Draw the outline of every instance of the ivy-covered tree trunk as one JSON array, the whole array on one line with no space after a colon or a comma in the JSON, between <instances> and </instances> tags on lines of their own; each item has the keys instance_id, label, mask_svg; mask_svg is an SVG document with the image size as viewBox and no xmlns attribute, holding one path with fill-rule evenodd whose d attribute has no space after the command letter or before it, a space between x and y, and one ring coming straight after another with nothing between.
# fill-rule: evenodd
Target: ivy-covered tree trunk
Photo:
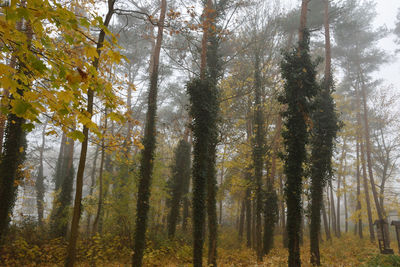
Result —
<instances>
[{"instance_id":1,"label":"ivy-covered tree trunk","mask_svg":"<svg viewBox=\"0 0 400 267\"><path fill-rule=\"evenodd\" d=\"M3 125L0 126L4 128L4 123L7 122L4 131L4 142L2 141L0 164L0 243L3 242L5 234L9 225L10 217L15 202L17 189L18 187L16 182L22 178L18 169L23 162L25 157L26 143L26 134L23 127L26 121L24 118L12 113L9 113L6 120L3 117L0 121ZM32 30L30 24L26 22L26 27L25 32L27 44L26 45L28 49L30 49L33 36ZM19 86L16 93L21 96L30 89L29 84L25 84L21 81L18 81ZM18 60L16 60L16 67L18 72L24 72L23 66L18 66ZM23 21L21 20L17 25L17 31L23 31L22 27ZM21 5L25 7L26 5L26 1L21 1ZM5 93L11 98L15 97L7 92ZM3 132L0 138L3 139Z\"/></svg>"},{"instance_id":2,"label":"ivy-covered tree trunk","mask_svg":"<svg viewBox=\"0 0 400 267\"><path fill-rule=\"evenodd\" d=\"M74 140L68 138L64 134L61 141L63 142L60 146L60 152L56 168L55 180L56 184L55 189L55 198L53 202L53 206L52 211L50 217L50 227L53 237L66 237L68 228L68 224L70 219L69 215L69 211L72 199L72 195L74 175L73 159L74 149Z\"/></svg>"},{"instance_id":3,"label":"ivy-covered tree trunk","mask_svg":"<svg viewBox=\"0 0 400 267\"><path fill-rule=\"evenodd\" d=\"M190 112L193 119L192 130L194 135L193 150L194 155L192 172L193 182L193 229L194 233L193 248L193 263L195 267L202 267L202 254L204 238L204 234L206 203L206 193L209 163L209 154L212 132L216 128L213 128L215 121L215 116L217 112L216 108L218 104L215 90L212 82L208 79L193 79L187 86L190 98ZM216 215L216 207L214 201L215 211Z\"/></svg>"},{"instance_id":4,"label":"ivy-covered tree trunk","mask_svg":"<svg viewBox=\"0 0 400 267\"><path fill-rule=\"evenodd\" d=\"M166 0L162 0L161 5L160 17L158 23L158 30L156 42L152 59L152 63L150 77L150 84L147 104L148 108L147 112L143 142L144 148L141 154L141 159L139 179L137 207L134 246L134 254L132 260L132 267L141 267L145 245L145 236L146 232L149 207L150 191L154 162L154 153L156 146L156 119L157 105L158 83L158 77L160 54L162 44L164 24L167 6Z\"/></svg>"},{"instance_id":5,"label":"ivy-covered tree trunk","mask_svg":"<svg viewBox=\"0 0 400 267\"><path fill-rule=\"evenodd\" d=\"M171 191L170 209L168 216L168 237L171 238L175 237L176 226L179 216L179 212L181 204L182 197L185 192L185 188L188 183L190 179L191 162L190 161L191 147L189 143L184 140L180 140L174 154L174 162L172 168Z\"/></svg>"},{"instance_id":6,"label":"ivy-covered tree trunk","mask_svg":"<svg viewBox=\"0 0 400 267\"><path fill-rule=\"evenodd\" d=\"M74 203L73 216L71 226L71 231L67 251L67 256L65 262L65 267L73 267L75 262L76 250L76 245L78 237L79 231L79 223L81 215L81 211L82 205L81 205L83 186L83 180L84 172L86 164L87 148L88 148L89 129L85 124L83 127L83 134L84 138L81 146L81 150L78 168L77 172L76 185L76 189ZM98 55L92 63L92 65L97 71L99 67L99 60L104 42L106 33L104 29L101 29L98 37L96 50ZM93 114L94 92L93 88L89 88L87 94L87 107L86 111L90 119ZM114 13L114 5L116 0L108 0L108 9L103 25L106 29L108 27L112 17Z\"/></svg>"},{"instance_id":7,"label":"ivy-covered tree trunk","mask_svg":"<svg viewBox=\"0 0 400 267\"><path fill-rule=\"evenodd\" d=\"M273 247L274 243L274 236L275 226L279 218L278 196L274 184L275 186L276 167L277 163L276 163L280 141L282 119L280 115L278 115L276 125L275 136L273 142L273 149L271 159L271 168L270 173L267 180L265 196L264 211L264 227L263 250L263 255L268 254Z\"/></svg>"},{"instance_id":8,"label":"ivy-covered tree trunk","mask_svg":"<svg viewBox=\"0 0 400 267\"><path fill-rule=\"evenodd\" d=\"M313 137L311 143L312 144L311 165L311 209L310 236L311 264L319 266L321 264L320 260L319 243L321 224L321 211L323 199L323 190L327 181L331 175L331 162L333 151L334 140L338 129L337 118L335 111L335 105L331 96L332 86L331 74L329 72L325 79L325 83L323 88L316 97L314 104L314 111L312 115L313 121L313 129L312 127Z\"/></svg>"},{"instance_id":9,"label":"ivy-covered tree trunk","mask_svg":"<svg viewBox=\"0 0 400 267\"><path fill-rule=\"evenodd\" d=\"M285 53L284 58L281 65L282 75L285 81L284 92L280 99L281 103L287 105L287 110L283 113L286 129L283 133L283 137L286 150L284 169L287 178L285 191L287 206L287 222L288 244L289 255L288 262L288 267L297 267L301 266L300 255L300 236L302 216L302 181L304 173L303 166L306 159L306 152L305 148L308 138L308 133L307 129L310 122L310 118L311 104L308 102L317 94L317 88L315 78L316 74L315 69L316 64L311 61L309 54L309 35L306 29L307 8L308 0L303 0L302 3L299 34L299 46L291 52Z\"/></svg>"},{"instance_id":10,"label":"ivy-covered tree trunk","mask_svg":"<svg viewBox=\"0 0 400 267\"><path fill-rule=\"evenodd\" d=\"M271 176L267 181L265 198L264 211L264 223L263 246L263 256L269 253L273 247L274 243L274 235L275 225L277 221L278 215L278 200L276 192L274 188L274 181Z\"/></svg>"},{"instance_id":11,"label":"ivy-covered tree trunk","mask_svg":"<svg viewBox=\"0 0 400 267\"><path fill-rule=\"evenodd\" d=\"M5 138L3 148L3 152L1 156L0 167L0 242L2 242L9 224L11 213L15 202L17 187L17 181L21 179L18 168L23 161L25 156L26 141L25 140L25 133L22 127L26 120L11 113L7 117L7 122L5 130Z\"/></svg>"}]
</instances>

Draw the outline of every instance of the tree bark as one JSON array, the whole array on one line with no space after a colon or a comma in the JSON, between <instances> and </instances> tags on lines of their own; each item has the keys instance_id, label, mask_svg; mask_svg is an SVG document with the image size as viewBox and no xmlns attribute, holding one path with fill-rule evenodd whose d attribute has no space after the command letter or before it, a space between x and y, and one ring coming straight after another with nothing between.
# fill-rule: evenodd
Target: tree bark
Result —
<instances>
[{"instance_id":1,"label":"tree bark","mask_svg":"<svg viewBox=\"0 0 400 267\"><path fill-rule=\"evenodd\" d=\"M340 237L341 235L341 231L340 222L341 224L340 215L340 210L341 202L340 204L341 192L341 178L342 180L344 170L346 167L343 168L343 161L345 161L346 153L346 138L344 138L342 152L340 161L338 177L337 186L337 190L336 194L337 198L337 205L336 220L337 218L336 227L336 233L337 237Z\"/></svg>"},{"instance_id":2,"label":"tree bark","mask_svg":"<svg viewBox=\"0 0 400 267\"><path fill-rule=\"evenodd\" d=\"M288 258L288 267L301 267L300 252L300 236L302 215L301 194L302 180L301 182L302 170L303 172L302 166L303 162L299 163L298 157L303 155L288 155L287 161L293 166L285 166L292 171L291 176L287 175L286 189L287 215L288 248L289 253ZM300 54L303 48L304 50L304 36L306 29L308 0L302 0L299 33L299 46L298 50ZM294 148L294 143L289 149L303 153L305 150L304 144L297 142L302 142L305 132L301 132L293 140L299 148ZM304 114L300 114L297 106L295 109L296 114L293 115L292 124L306 128L305 127ZM295 100L298 105L300 100Z\"/></svg>"},{"instance_id":3,"label":"tree bark","mask_svg":"<svg viewBox=\"0 0 400 267\"><path fill-rule=\"evenodd\" d=\"M346 184L345 175L343 178L343 185L344 197L344 201L345 217L345 231L347 234L348 230L348 214L347 197L347 193Z\"/></svg>"},{"instance_id":4,"label":"tree bark","mask_svg":"<svg viewBox=\"0 0 400 267\"><path fill-rule=\"evenodd\" d=\"M361 110L361 98L359 94L357 89L356 88L357 98L357 120L358 126L357 135L358 141L360 145L361 159L362 172L363 180L363 185L365 194L367 210L369 227L370 237L371 242L374 242L375 238L374 230L373 226L372 217L372 211L371 209L370 200L368 184L367 172L365 160L365 153L363 139L362 127Z\"/></svg>"},{"instance_id":5,"label":"tree bark","mask_svg":"<svg viewBox=\"0 0 400 267\"><path fill-rule=\"evenodd\" d=\"M373 170L371 154L371 145L369 129L368 110L367 105L367 101L365 84L362 72L360 70L360 75L361 89L363 109L364 129L364 133L366 149L366 153L368 170L369 178L373 195L374 200L378 217L381 220L385 219L383 213L379 200L379 197L376 188L373 174Z\"/></svg>"},{"instance_id":6,"label":"tree bark","mask_svg":"<svg viewBox=\"0 0 400 267\"><path fill-rule=\"evenodd\" d=\"M265 152L265 146L264 121L261 100L261 89L260 60L260 56L259 51L256 51L255 56L254 84L255 89L255 93L254 97L255 101L255 109L254 113L255 123L255 134L254 138L255 142L253 145L253 160L254 170L256 197L255 201L256 201L255 215L256 219L255 231L255 235L257 259L261 263L263 255L262 244L262 235L261 214L263 209L262 182L262 175L264 162Z\"/></svg>"},{"instance_id":7,"label":"tree bark","mask_svg":"<svg viewBox=\"0 0 400 267\"><path fill-rule=\"evenodd\" d=\"M363 182L364 192L366 200L367 211L368 217L368 222L371 242L374 242L375 240L374 230L373 226L372 217L372 213L371 209L369 192L366 169L364 147L362 139L362 135L359 131L359 139L361 154L361 159Z\"/></svg>"},{"instance_id":8,"label":"tree bark","mask_svg":"<svg viewBox=\"0 0 400 267\"><path fill-rule=\"evenodd\" d=\"M356 207L357 217L356 225L358 225L358 233L361 240L363 237L362 223L361 210L361 204L360 185L360 164L359 153L360 155L359 148L359 141L357 137L356 144L356 165L357 171L356 169L357 187L357 203Z\"/></svg>"},{"instance_id":9,"label":"tree bark","mask_svg":"<svg viewBox=\"0 0 400 267\"><path fill-rule=\"evenodd\" d=\"M239 241L241 242L243 238L244 226L245 217L246 207L245 200L241 201L240 217L239 220L239 232L238 230L239 236Z\"/></svg>"},{"instance_id":10,"label":"tree bark","mask_svg":"<svg viewBox=\"0 0 400 267\"><path fill-rule=\"evenodd\" d=\"M39 150L39 162L38 173L35 185L36 189L36 197L37 205L38 217L38 221L39 227L43 227L44 204L44 195L45 191L44 184L44 161L45 139L45 133L47 125L47 120L46 122L43 126L42 135L42 142L41 146Z\"/></svg>"},{"instance_id":11,"label":"tree bark","mask_svg":"<svg viewBox=\"0 0 400 267\"><path fill-rule=\"evenodd\" d=\"M92 167L91 178L91 185L89 191L89 195L91 196L93 195L93 191L96 184L95 183L96 169L98 154L99 150L99 146L96 146ZM88 213L87 221L87 225L86 230L88 236L90 236L91 217L91 214Z\"/></svg>"},{"instance_id":12,"label":"tree bark","mask_svg":"<svg viewBox=\"0 0 400 267\"><path fill-rule=\"evenodd\" d=\"M157 104L158 84L158 73L160 57L160 53L162 44L164 24L167 5L166 0L162 0L161 5L160 17L158 23L158 31L156 43L153 56L153 65L151 71L150 83L148 99L148 109L146 118L145 131L143 142L144 148L142 152L138 190L137 210L136 219L134 250L134 254L132 260L132 267L141 267L145 245L145 234L146 232L149 206L150 188L154 163L154 153L156 145L156 131L155 127L156 121Z\"/></svg>"},{"instance_id":13,"label":"tree bark","mask_svg":"<svg viewBox=\"0 0 400 267\"><path fill-rule=\"evenodd\" d=\"M101 140L101 157L100 161L99 180L99 188L98 203L96 215L93 224L92 232L95 234L99 232L98 225L99 220L101 212L102 212L103 196L103 175L105 156L105 146L104 135L106 134L108 121L107 116L107 108L105 108L104 119L104 125L103 136Z\"/></svg>"},{"instance_id":14,"label":"tree bark","mask_svg":"<svg viewBox=\"0 0 400 267\"><path fill-rule=\"evenodd\" d=\"M338 237L337 230L336 221L337 223L336 215L334 199L333 191L332 187L333 189L332 182L329 186L330 194L331 213L332 230L336 237Z\"/></svg>"},{"instance_id":15,"label":"tree bark","mask_svg":"<svg viewBox=\"0 0 400 267\"><path fill-rule=\"evenodd\" d=\"M325 207L324 201L323 199L321 207L323 218L324 228L326 236L327 241L328 240L331 240L331 236L329 227L328 222L327 215Z\"/></svg>"},{"instance_id":16,"label":"tree bark","mask_svg":"<svg viewBox=\"0 0 400 267\"><path fill-rule=\"evenodd\" d=\"M16 182L22 178L18 171L19 165L23 163L26 146L26 135L22 127L26 120L11 113L8 113L6 121L4 117L0 120L0 131L1 137L2 147L0 147L1 154L0 169L0 244L2 243L9 224L10 218L15 201L18 186ZM33 36L33 33L29 23L27 23L25 31L28 50L30 49ZM17 88L16 94L22 96L24 91L23 87L27 87L25 89L29 89L30 84L25 84L21 81L18 81L20 88ZM22 28L23 20L17 23L17 30L22 32ZM26 7L26 1L21 1L22 6ZM7 122L4 130L4 125L7 120ZM16 62L16 67L18 66L18 62ZM9 96L12 98L15 96L11 95ZM3 134L5 135L3 143ZM22 72L19 68L17 71Z\"/></svg>"},{"instance_id":17,"label":"tree bark","mask_svg":"<svg viewBox=\"0 0 400 267\"><path fill-rule=\"evenodd\" d=\"M77 172L76 187L73 215L71 226L71 232L67 250L67 256L65 262L65 267L73 267L75 262L76 250L76 245L78 237L79 231L79 222L81 214L81 201L82 197L83 181L84 171L86 163L86 158L88 145L89 129L87 126L83 126L83 131L84 139L81 145L81 150L79 163ZM99 34L96 48L98 56L92 63L93 67L97 70L99 67L99 58L101 54L101 49L104 44L105 35L105 31L102 29ZM91 120L91 118L93 111L94 93L93 89L89 88L87 94L87 113ZM115 0L108 0L108 9L103 26L108 27L114 12L114 8Z\"/></svg>"}]
</instances>

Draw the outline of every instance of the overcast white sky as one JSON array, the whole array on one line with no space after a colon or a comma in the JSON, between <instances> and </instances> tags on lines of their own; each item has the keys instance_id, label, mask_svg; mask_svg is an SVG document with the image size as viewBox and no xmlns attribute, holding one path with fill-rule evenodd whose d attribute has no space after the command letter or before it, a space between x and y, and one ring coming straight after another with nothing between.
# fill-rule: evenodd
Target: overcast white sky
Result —
<instances>
[{"instance_id":1,"label":"overcast white sky","mask_svg":"<svg viewBox=\"0 0 400 267\"><path fill-rule=\"evenodd\" d=\"M391 58L395 61L382 67L379 73L377 73L377 77L383 78L387 83L392 84L400 91L400 52L396 55L394 54L395 48L400 49L400 47L394 43L394 38L393 34L386 38L380 43L383 48L393 55ZM382 25L386 25L389 29L393 29L395 24L397 12L400 7L400 0L375 0L377 4L377 8L378 16L375 23L377 26Z\"/></svg>"}]
</instances>

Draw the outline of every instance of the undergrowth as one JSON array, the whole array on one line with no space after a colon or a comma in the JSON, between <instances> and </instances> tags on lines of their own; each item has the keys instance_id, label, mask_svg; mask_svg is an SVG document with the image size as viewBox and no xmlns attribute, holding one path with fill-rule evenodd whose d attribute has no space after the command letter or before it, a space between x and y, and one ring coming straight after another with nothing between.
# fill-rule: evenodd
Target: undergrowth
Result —
<instances>
[{"instance_id":1,"label":"undergrowth","mask_svg":"<svg viewBox=\"0 0 400 267\"><path fill-rule=\"evenodd\" d=\"M379 255L377 244L371 243L366 239L361 240L353 235L348 234L339 239L335 238L331 241L326 241L321 244L321 260L323 266L332 267L350 266L379 267L400 266L400 257L396 255ZM62 266L66 253L66 243L63 239L40 240L25 239L21 236L13 236L14 240L5 243L0 252L0 266ZM254 251L246 247L244 240L240 243L236 231L223 228L220 233L220 238L218 252L218 265L222 267L259 266L269 266L274 267L287 266L287 250L282 247L281 235L277 235L275 241L275 247L264 259L262 263L257 263ZM110 234L106 234L102 236L96 235L89 239L81 240L78 244L77 266L130 266L132 251L128 241ZM189 235L178 234L178 238L172 241L167 239L154 242L148 241L144 257L144 266L181 267L191 266L192 254L192 249ZM311 266L309 262L310 256L308 239L304 241L301 251L302 266ZM392 248L397 251L397 247Z\"/></svg>"}]
</instances>

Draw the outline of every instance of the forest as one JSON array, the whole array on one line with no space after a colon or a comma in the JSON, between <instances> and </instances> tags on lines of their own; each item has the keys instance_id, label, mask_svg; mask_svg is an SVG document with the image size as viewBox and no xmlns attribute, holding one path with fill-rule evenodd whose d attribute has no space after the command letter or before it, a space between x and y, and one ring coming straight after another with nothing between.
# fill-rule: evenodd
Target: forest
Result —
<instances>
[{"instance_id":1,"label":"forest","mask_svg":"<svg viewBox=\"0 0 400 267\"><path fill-rule=\"evenodd\" d=\"M20 0L0 0L0 266L137 266L290 266L400 266L400 63L400 2L396 0Z\"/></svg>"}]
</instances>

